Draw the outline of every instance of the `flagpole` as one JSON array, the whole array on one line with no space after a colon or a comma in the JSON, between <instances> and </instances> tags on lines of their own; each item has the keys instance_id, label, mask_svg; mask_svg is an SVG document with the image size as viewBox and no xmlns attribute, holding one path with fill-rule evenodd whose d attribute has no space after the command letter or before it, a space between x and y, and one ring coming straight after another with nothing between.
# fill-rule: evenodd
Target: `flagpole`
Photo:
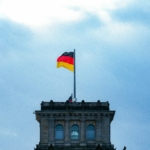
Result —
<instances>
[{"instance_id":1,"label":"flagpole","mask_svg":"<svg viewBox=\"0 0 150 150\"><path fill-rule=\"evenodd\" d=\"M75 53L75 48L74 50L74 99L76 102L76 63L75 58L76 60Z\"/></svg>"}]
</instances>

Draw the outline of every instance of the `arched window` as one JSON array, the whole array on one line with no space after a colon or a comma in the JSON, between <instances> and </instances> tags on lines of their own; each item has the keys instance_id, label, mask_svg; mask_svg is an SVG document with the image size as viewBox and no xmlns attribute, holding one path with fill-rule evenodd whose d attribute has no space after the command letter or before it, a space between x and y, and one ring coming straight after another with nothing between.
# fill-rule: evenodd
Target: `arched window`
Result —
<instances>
[{"instance_id":1,"label":"arched window","mask_svg":"<svg viewBox=\"0 0 150 150\"><path fill-rule=\"evenodd\" d=\"M73 125L71 128L71 139L76 140L80 139L79 138L79 127L77 125Z\"/></svg>"},{"instance_id":2,"label":"arched window","mask_svg":"<svg viewBox=\"0 0 150 150\"><path fill-rule=\"evenodd\" d=\"M86 139L90 140L94 140L95 138L95 127L92 125L88 125L86 129Z\"/></svg>"},{"instance_id":3,"label":"arched window","mask_svg":"<svg viewBox=\"0 0 150 150\"><path fill-rule=\"evenodd\" d=\"M55 139L56 139L60 140L64 138L64 130L62 125L57 125L55 128Z\"/></svg>"}]
</instances>

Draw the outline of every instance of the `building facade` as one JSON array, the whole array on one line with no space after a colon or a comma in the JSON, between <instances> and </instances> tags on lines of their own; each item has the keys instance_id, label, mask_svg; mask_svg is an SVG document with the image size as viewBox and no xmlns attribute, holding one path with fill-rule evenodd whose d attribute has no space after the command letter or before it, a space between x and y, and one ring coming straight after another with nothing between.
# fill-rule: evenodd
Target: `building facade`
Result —
<instances>
[{"instance_id":1,"label":"building facade","mask_svg":"<svg viewBox=\"0 0 150 150\"><path fill-rule=\"evenodd\" d=\"M114 150L114 146L111 143L111 129L110 125L114 117L115 111L109 110L109 102L100 102L99 100L96 102L85 102L83 99L82 102L72 102L72 103L68 101L64 102L53 102L52 100L49 102L41 102L41 110L35 111L36 119L40 125L40 140L38 145L37 143L35 150Z\"/></svg>"}]
</instances>

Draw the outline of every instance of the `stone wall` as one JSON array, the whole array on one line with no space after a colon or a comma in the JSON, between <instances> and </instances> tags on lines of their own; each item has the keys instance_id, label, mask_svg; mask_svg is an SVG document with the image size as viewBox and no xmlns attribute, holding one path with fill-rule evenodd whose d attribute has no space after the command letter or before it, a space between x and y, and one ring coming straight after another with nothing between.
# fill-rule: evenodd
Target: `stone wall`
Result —
<instances>
[{"instance_id":1,"label":"stone wall","mask_svg":"<svg viewBox=\"0 0 150 150\"><path fill-rule=\"evenodd\" d=\"M115 113L115 111L110 111L109 108L109 104L108 102L101 104L101 102L92 104L92 102L87 104L86 103L74 104L73 107L68 107L67 103L56 103L54 104L53 102L47 103L42 102L42 106L40 111L35 111L37 121L40 123L40 142L38 146L39 150L44 150L44 146L46 148L51 145L56 149L63 148L61 147L67 148L72 147L72 149L78 149L76 148L86 149L91 148L91 150L96 148L96 146L100 145L104 147L109 147L113 148L113 145L111 145L110 136L110 125ZM56 140L55 137L55 127L59 124L61 124L64 128L64 138L61 140ZM78 140L71 140L71 126L75 124L79 126L80 131L79 138ZM86 137L86 129L88 125L93 125L95 128L95 139L91 140L87 140ZM108 109L99 109L103 106ZM77 105L78 110L74 110L76 105ZM80 107L82 109L79 109L79 105ZM97 109L92 109L95 108Z\"/></svg>"}]
</instances>

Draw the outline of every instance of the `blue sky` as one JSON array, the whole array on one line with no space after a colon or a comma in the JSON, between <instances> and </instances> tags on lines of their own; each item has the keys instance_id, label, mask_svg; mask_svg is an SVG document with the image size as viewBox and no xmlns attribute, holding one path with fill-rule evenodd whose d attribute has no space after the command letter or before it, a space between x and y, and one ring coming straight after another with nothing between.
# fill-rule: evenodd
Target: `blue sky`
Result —
<instances>
[{"instance_id":1,"label":"blue sky","mask_svg":"<svg viewBox=\"0 0 150 150\"><path fill-rule=\"evenodd\" d=\"M150 1L124 0L85 0L72 0L56 1L46 0L0 0L0 94L0 117L1 121L0 128L0 150L6 150L10 149L15 150L33 150L35 146L39 141L39 125L35 118L34 111L39 110L41 101L66 101L73 90L73 74L69 71L63 68L59 69L56 68L56 60L63 52L76 50L77 80L77 97L78 101L84 100L94 102L98 100L104 101L109 101L111 110L117 110L111 126L111 143L119 150L126 146L128 150L149 150L150 128L150 91L150 68Z\"/></svg>"}]
</instances>

